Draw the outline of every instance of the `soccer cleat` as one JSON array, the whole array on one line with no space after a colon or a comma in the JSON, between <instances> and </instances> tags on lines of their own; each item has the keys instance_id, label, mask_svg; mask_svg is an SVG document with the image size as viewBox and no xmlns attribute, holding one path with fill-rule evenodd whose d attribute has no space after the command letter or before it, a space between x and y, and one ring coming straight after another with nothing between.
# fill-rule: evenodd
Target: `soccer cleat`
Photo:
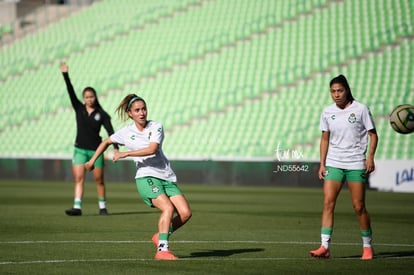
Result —
<instances>
[{"instance_id":1,"label":"soccer cleat","mask_svg":"<svg viewBox=\"0 0 414 275\"><path fill-rule=\"evenodd\" d=\"M369 260L373 259L373 253L374 255L372 247L364 247L363 249L363 253L361 259L362 260Z\"/></svg>"},{"instance_id":2,"label":"soccer cleat","mask_svg":"<svg viewBox=\"0 0 414 275\"><path fill-rule=\"evenodd\" d=\"M157 247L158 247L159 235L158 233L155 233L152 238L151 241L152 239L153 244Z\"/></svg>"},{"instance_id":3,"label":"soccer cleat","mask_svg":"<svg viewBox=\"0 0 414 275\"><path fill-rule=\"evenodd\" d=\"M99 215L104 216L108 216L109 214L106 208L103 208L99 210Z\"/></svg>"},{"instance_id":4,"label":"soccer cleat","mask_svg":"<svg viewBox=\"0 0 414 275\"><path fill-rule=\"evenodd\" d=\"M162 260L178 260L179 258L174 255L173 255L171 251L158 251L155 255L155 259Z\"/></svg>"},{"instance_id":5,"label":"soccer cleat","mask_svg":"<svg viewBox=\"0 0 414 275\"><path fill-rule=\"evenodd\" d=\"M330 253L329 249L325 248L324 246L320 246L317 250L310 251L310 255L313 257L319 258L323 258L328 259L330 257Z\"/></svg>"},{"instance_id":6,"label":"soccer cleat","mask_svg":"<svg viewBox=\"0 0 414 275\"><path fill-rule=\"evenodd\" d=\"M65 213L69 216L80 216L82 215L82 211L81 209L71 208L72 209L65 210Z\"/></svg>"}]
</instances>

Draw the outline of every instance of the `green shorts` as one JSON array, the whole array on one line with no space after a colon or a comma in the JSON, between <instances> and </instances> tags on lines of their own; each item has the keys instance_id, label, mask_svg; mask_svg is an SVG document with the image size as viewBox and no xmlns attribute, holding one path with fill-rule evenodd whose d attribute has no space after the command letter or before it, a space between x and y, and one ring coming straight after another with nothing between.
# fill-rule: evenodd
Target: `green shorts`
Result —
<instances>
[{"instance_id":1,"label":"green shorts","mask_svg":"<svg viewBox=\"0 0 414 275\"><path fill-rule=\"evenodd\" d=\"M357 182L366 183L368 179L368 175L366 174L365 169L355 169L357 170L349 169L343 169L332 167L327 166L326 169L327 169L327 173L324 178L326 180L332 180L342 182L346 179L349 182Z\"/></svg>"},{"instance_id":2,"label":"green shorts","mask_svg":"<svg viewBox=\"0 0 414 275\"><path fill-rule=\"evenodd\" d=\"M136 178L136 184L137 188L140 195L146 204L151 207L154 207L152 203L152 199L156 199L160 194L165 194L169 197L176 195L182 195L181 191L178 187L175 182L168 181L153 177L144 177L142 178Z\"/></svg>"},{"instance_id":3,"label":"green shorts","mask_svg":"<svg viewBox=\"0 0 414 275\"><path fill-rule=\"evenodd\" d=\"M95 152L94 150L80 149L82 148L75 147L73 156L72 163L74 165L80 165L84 164L91 159L91 158ZM104 166L104 158L102 153L95 162L94 167L97 168L103 168Z\"/></svg>"}]
</instances>

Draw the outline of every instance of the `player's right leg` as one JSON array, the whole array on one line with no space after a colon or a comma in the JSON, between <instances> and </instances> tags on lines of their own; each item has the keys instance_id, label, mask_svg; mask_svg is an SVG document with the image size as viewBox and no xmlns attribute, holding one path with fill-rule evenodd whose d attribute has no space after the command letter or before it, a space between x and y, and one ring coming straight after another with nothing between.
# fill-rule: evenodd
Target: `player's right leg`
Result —
<instances>
[{"instance_id":1,"label":"player's right leg","mask_svg":"<svg viewBox=\"0 0 414 275\"><path fill-rule=\"evenodd\" d=\"M84 189L85 173L84 163L89 160L85 150L75 147L72 162L72 170L74 178L74 204L72 208L65 211L66 214L70 216L78 216L82 215L82 201Z\"/></svg>"},{"instance_id":2,"label":"player's right leg","mask_svg":"<svg viewBox=\"0 0 414 275\"><path fill-rule=\"evenodd\" d=\"M74 179L74 203L72 208L65 211L66 214L70 216L78 216L82 215L82 201L84 189L85 172L84 167L83 165L74 165L72 168Z\"/></svg>"},{"instance_id":3,"label":"player's right leg","mask_svg":"<svg viewBox=\"0 0 414 275\"><path fill-rule=\"evenodd\" d=\"M155 257L156 259L167 260L174 260L179 259L172 254L169 248L169 230L175 209L169 198L165 194L161 194L156 198L152 200L153 205L161 211L161 214L159 218L158 225L158 240L157 251Z\"/></svg>"},{"instance_id":4,"label":"player's right leg","mask_svg":"<svg viewBox=\"0 0 414 275\"><path fill-rule=\"evenodd\" d=\"M365 185L367 181L366 179L366 175L363 170L349 170L349 176L347 176L348 182L348 186L350 190L351 194L353 207L358 219L363 246L362 260L369 260L373 259L374 255L372 244L372 232L370 218L369 214L366 208L365 199Z\"/></svg>"},{"instance_id":5,"label":"player's right leg","mask_svg":"<svg viewBox=\"0 0 414 275\"><path fill-rule=\"evenodd\" d=\"M95 167L93 171L94 180L96 184L97 194L98 192L98 198L99 214L104 216L108 215L107 207L106 202L106 193L104 181L104 158L102 153L96 160L94 166ZM96 151L88 150L88 159L92 158L92 157L95 152Z\"/></svg>"},{"instance_id":6,"label":"player's right leg","mask_svg":"<svg viewBox=\"0 0 414 275\"><path fill-rule=\"evenodd\" d=\"M324 196L322 217L321 228L321 244L319 248L315 250L310 251L310 255L313 257L326 258L330 258L330 243L333 230L334 222L334 212L337 198L341 190L343 184L343 180L344 176L342 170L330 167L327 167L328 172L325 177L323 190Z\"/></svg>"},{"instance_id":7,"label":"player's right leg","mask_svg":"<svg viewBox=\"0 0 414 275\"><path fill-rule=\"evenodd\" d=\"M156 259L169 260L174 260L179 259L173 255L169 249L169 231L171 224L173 215L175 210L174 206L164 191L163 184L163 180L158 179L153 177L145 177L143 178L136 178L136 184L137 188L140 195L146 204L151 207L155 207L159 209L161 213L158 223L158 231L152 238L152 240L157 247L157 251L155 257Z\"/></svg>"},{"instance_id":8,"label":"player's right leg","mask_svg":"<svg viewBox=\"0 0 414 275\"><path fill-rule=\"evenodd\" d=\"M106 192L104 182L104 175L103 168L99 168L95 167L94 171L93 169L93 174L96 185L97 192L98 194L98 198L99 214L104 216L108 215L108 213L106 203Z\"/></svg>"}]
</instances>

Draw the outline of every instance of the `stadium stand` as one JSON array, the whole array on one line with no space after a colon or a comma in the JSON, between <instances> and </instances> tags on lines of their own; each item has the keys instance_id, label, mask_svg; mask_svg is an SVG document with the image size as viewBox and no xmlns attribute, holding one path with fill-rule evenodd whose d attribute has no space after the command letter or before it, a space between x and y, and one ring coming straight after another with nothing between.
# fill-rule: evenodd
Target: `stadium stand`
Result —
<instances>
[{"instance_id":1,"label":"stadium stand","mask_svg":"<svg viewBox=\"0 0 414 275\"><path fill-rule=\"evenodd\" d=\"M78 93L86 86L96 87L103 108L110 110L115 129L123 125L113 112L124 95L131 92L139 94L146 99L149 106L149 118L163 122L167 134L164 149L170 158L205 158L253 159L274 158L276 148L302 150L305 159L319 160L319 116L323 107L331 103L328 87L329 80L341 72L348 77L356 98L370 107L378 127L380 142L377 159L414 159L414 140L412 135L399 135L389 126L388 115L395 106L404 103L414 103L414 87L412 83L414 57L413 2L409 0L390 1L384 0L303 1L243 0L194 0L158 1L105 0L96 2L61 20L0 48L0 140L0 157L70 158L75 132L74 117L58 66L63 59L69 64L72 81Z\"/></svg>"}]
</instances>

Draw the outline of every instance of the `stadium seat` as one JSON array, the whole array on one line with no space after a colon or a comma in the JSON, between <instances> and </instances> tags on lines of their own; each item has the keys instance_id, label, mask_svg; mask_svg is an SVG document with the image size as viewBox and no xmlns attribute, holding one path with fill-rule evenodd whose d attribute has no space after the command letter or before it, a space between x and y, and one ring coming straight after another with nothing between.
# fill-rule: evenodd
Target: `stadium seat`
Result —
<instances>
[{"instance_id":1,"label":"stadium seat","mask_svg":"<svg viewBox=\"0 0 414 275\"><path fill-rule=\"evenodd\" d=\"M115 129L125 125L115 115L115 109L126 93L136 93L144 97L149 105L149 117L163 122L167 135L165 147L169 154L178 157L222 157L253 158L274 157L274 148L279 141L289 148L306 148L306 157L318 161L320 132L318 128L320 111L330 103L328 80L341 72L347 75L356 97L371 107L378 125L379 135L387 138L378 150L378 159L406 158L414 155L412 141L395 134L387 122L387 116L393 107L404 102L414 102L411 82L414 44L412 40L412 3L408 1L322 1L318 0L293 2L268 0L252 1L245 0L219 1L158 1L107 0L100 1L25 38L0 48L1 105L0 138L5 141L0 146L0 157L44 154L70 156L75 132L73 113L59 69L59 63L64 60L68 62L72 81L79 97L84 86L95 86L102 105L112 116ZM13 136L36 136L32 144L17 144ZM59 133L45 134L59 129Z\"/></svg>"}]
</instances>

